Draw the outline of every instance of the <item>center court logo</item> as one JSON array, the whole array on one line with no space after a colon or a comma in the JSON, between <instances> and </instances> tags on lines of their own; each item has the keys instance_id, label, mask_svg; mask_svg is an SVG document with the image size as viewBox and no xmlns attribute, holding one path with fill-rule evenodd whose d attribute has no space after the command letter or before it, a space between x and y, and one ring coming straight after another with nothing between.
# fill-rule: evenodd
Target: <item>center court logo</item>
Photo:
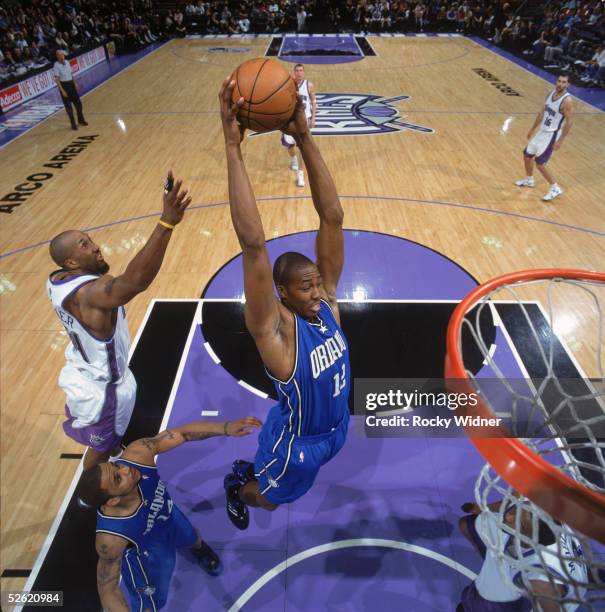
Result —
<instances>
[{"instance_id":1,"label":"center court logo","mask_svg":"<svg viewBox=\"0 0 605 612\"><path fill-rule=\"evenodd\" d=\"M339 93L318 93L316 97L317 103L317 109L315 125L313 133L319 135L356 135L379 134L409 130L427 133L433 133L434 129L402 121L406 116L401 114L393 105L394 103L409 100L410 96L404 95L386 98L376 95Z\"/></svg>"},{"instance_id":2,"label":"center court logo","mask_svg":"<svg viewBox=\"0 0 605 612\"><path fill-rule=\"evenodd\" d=\"M318 93L316 97L317 105L316 119L312 134L329 136L346 135L360 135L381 134L411 130L418 132L429 133L435 132L432 128L402 121L406 117L392 104L411 99L410 96L404 95L387 98L376 95L345 93ZM253 132L251 136L262 135Z\"/></svg>"}]
</instances>

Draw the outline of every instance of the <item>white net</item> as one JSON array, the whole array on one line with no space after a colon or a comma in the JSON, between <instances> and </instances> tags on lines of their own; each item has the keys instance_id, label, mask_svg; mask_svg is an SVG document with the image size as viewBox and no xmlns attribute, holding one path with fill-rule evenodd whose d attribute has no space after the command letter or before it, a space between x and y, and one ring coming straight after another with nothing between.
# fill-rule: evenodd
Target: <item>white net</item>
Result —
<instances>
[{"instance_id":1,"label":"white net","mask_svg":"<svg viewBox=\"0 0 605 612\"><path fill-rule=\"evenodd\" d=\"M577 482L601 495L605 494L605 385L603 352L605 348L605 282L553 278L545 280L534 280L500 286L479 301L466 313L460 329L459 348L469 380L491 411L500 418L508 436L517 438L537 455ZM475 495L487 524L493 527L486 532L488 552L497 563L502 579L530 598L535 610L605 610L605 547L582 534L582 521L557 521L543 509L518 493L486 464L476 484ZM555 493L565 503L565 491ZM605 524L599 527L605 534Z\"/></svg>"},{"instance_id":2,"label":"white net","mask_svg":"<svg viewBox=\"0 0 605 612\"><path fill-rule=\"evenodd\" d=\"M487 555L491 557L499 572L502 584L514 589L531 601L534 609L547 612L563 610L568 611L578 610L594 612L605 610L605 547L573 530L567 525L554 520L550 515L526 498L520 496L486 464L475 485L475 498L483 513L487 514L492 527L482 534L482 539L488 550Z\"/></svg>"}]
</instances>

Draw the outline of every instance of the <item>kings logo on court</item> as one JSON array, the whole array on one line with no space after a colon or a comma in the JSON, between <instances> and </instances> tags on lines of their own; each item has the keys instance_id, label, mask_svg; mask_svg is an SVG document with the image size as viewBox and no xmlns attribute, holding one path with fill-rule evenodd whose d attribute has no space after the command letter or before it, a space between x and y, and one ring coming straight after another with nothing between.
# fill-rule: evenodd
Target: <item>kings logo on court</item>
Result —
<instances>
[{"instance_id":1,"label":"kings logo on court","mask_svg":"<svg viewBox=\"0 0 605 612\"><path fill-rule=\"evenodd\" d=\"M375 95L342 93L318 93L316 97L317 103L317 109L313 134L320 135L356 135L379 134L409 130L427 133L433 133L434 129L402 121L405 117L392 104L410 99L410 96L403 95L387 98Z\"/></svg>"}]
</instances>

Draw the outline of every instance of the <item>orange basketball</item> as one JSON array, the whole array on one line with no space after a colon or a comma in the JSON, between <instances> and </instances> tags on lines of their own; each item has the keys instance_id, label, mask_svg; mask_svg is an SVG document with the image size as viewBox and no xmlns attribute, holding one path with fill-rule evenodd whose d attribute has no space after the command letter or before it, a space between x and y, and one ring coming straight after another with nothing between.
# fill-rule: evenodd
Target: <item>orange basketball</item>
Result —
<instances>
[{"instance_id":1,"label":"orange basketball","mask_svg":"<svg viewBox=\"0 0 605 612\"><path fill-rule=\"evenodd\" d=\"M257 58L242 63L232 75L235 85L232 97L233 102L237 102L243 96L244 103L238 114L238 122L247 128L259 132L265 132L278 129L290 119L294 111L297 100L297 89L295 81L284 67L277 61L265 58Z\"/></svg>"}]
</instances>

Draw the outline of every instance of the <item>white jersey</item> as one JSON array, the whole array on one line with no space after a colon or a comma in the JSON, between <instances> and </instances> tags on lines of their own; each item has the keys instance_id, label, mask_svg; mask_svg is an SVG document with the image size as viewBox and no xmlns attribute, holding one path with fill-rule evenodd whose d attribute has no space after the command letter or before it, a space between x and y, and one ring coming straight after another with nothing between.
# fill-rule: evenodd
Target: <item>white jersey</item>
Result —
<instances>
[{"instance_id":1,"label":"white jersey","mask_svg":"<svg viewBox=\"0 0 605 612\"><path fill-rule=\"evenodd\" d=\"M540 126L540 131L551 132L557 132L561 127L565 118L560 109L562 103L570 94L566 92L557 99L553 100L556 93L556 89L547 96L545 103L543 117Z\"/></svg>"},{"instance_id":2,"label":"white jersey","mask_svg":"<svg viewBox=\"0 0 605 612\"><path fill-rule=\"evenodd\" d=\"M548 582L547 572L555 582L561 577L561 583L568 582L570 577L578 583L587 583L587 572L584 564L568 560L562 561L558 556L559 544L562 551L569 551L569 557L582 557L581 549L577 540L566 533L561 533L559 541L545 547L541 560L537 552L528 549L522 561L507 561L506 552L498 554L489 544L513 540L512 536L500 531L497 523L499 515L484 511L478 515L475 525L477 533L487 548L485 560L479 574L475 580L476 589L484 599L495 602L515 601L524 595L523 590L516 585L522 586L522 572L528 580L544 581ZM563 609L567 612L572 612L577 609L578 603L564 604ZM513 549L510 555L514 560L516 556Z\"/></svg>"},{"instance_id":3,"label":"white jersey","mask_svg":"<svg viewBox=\"0 0 605 612\"><path fill-rule=\"evenodd\" d=\"M130 345L129 333L123 307L118 308L114 334L106 338L99 338L93 335L83 324L64 308L65 301L84 285L98 279L98 275L88 274L76 276L70 276L61 280L52 280L53 272L47 282L48 294L54 309L65 328L71 340L65 352L67 366L75 367L79 373L89 380L104 383L121 383L128 371L128 356Z\"/></svg>"},{"instance_id":4,"label":"white jersey","mask_svg":"<svg viewBox=\"0 0 605 612\"><path fill-rule=\"evenodd\" d=\"M308 121L311 118L312 114L312 108L308 85L308 81L306 79L301 82L298 88L298 93L303 99L305 114Z\"/></svg>"}]
</instances>

